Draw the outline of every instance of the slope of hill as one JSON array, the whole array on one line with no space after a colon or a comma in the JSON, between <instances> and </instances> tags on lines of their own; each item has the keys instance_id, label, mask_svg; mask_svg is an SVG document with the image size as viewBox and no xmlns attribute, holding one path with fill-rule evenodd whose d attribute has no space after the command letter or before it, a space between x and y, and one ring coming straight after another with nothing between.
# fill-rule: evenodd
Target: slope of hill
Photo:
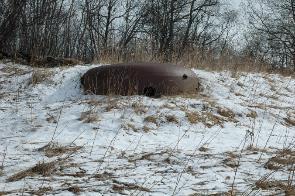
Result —
<instances>
[{"instance_id":1,"label":"slope of hill","mask_svg":"<svg viewBox=\"0 0 295 196\"><path fill-rule=\"evenodd\" d=\"M272 74L254 73L211 72L200 70L194 70L201 80L203 90L199 95L189 96L164 97L157 99L139 96L124 97L120 96L100 96L84 95L80 87L79 79L86 70L97 65L45 69L7 63L0 66L0 194L14 195L17 193L26 195L37 194L49 194L70 195L78 193L92 195L116 195L120 194L135 195L164 195L233 194L244 195L294 194L295 132L295 78Z\"/></svg>"}]
</instances>

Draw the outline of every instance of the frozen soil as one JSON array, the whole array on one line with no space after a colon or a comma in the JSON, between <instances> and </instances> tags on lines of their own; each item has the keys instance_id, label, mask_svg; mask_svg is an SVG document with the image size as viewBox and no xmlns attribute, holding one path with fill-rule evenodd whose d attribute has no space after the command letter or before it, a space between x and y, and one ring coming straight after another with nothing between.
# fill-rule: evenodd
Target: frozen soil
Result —
<instances>
[{"instance_id":1,"label":"frozen soil","mask_svg":"<svg viewBox=\"0 0 295 196\"><path fill-rule=\"evenodd\" d=\"M252 73L211 72L200 70L194 70L200 79L203 91L195 95L154 98L139 96L124 97L120 96L109 96L85 95L80 85L80 77L87 69L100 65L81 66L44 69L9 63L0 65L0 194L14 195L18 194L27 195L71 195L75 194L90 195L206 195L214 194L227 195L247 195L294 194L295 132L295 78L272 74Z\"/></svg>"}]
</instances>

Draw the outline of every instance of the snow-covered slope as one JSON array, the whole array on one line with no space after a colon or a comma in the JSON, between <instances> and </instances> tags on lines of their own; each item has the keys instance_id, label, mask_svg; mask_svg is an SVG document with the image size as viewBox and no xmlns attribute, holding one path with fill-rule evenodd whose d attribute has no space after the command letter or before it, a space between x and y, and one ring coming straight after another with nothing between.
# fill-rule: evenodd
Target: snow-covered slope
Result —
<instances>
[{"instance_id":1,"label":"snow-covered slope","mask_svg":"<svg viewBox=\"0 0 295 196\"><path fill-rule=\"evenodd\" d=\"M214 72L194 70L201 80L203 90L199 95L187 96L164 97L157 99L139 96L125 97L84 95L79 82L80 76L88 69L97 65L63 68L41 69L7 63L0 66L0 193L11 195L22 194L26 195L39 194L71 195L77 193L88 195L166 195L231 194L246 195L284 193L294 191L294 181L293 183L295 156L294 146L295 126L295 78L277 75L244 73Z\"/></svg>"}]
</instances>

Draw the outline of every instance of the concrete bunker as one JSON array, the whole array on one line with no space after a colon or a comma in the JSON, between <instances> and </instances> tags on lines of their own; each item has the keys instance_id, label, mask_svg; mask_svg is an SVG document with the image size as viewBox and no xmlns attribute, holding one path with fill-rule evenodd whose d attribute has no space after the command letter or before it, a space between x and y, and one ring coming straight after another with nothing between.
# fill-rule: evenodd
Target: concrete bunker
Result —
<instances>
[{"instance_id":1,"label":"concrete bunker","mask_svg":"<svg viewBox=\"0 0 295 196\"><path fill-rule=\"evenodd\" d=\"M121 64L105 65L90 69L82 76L81 81L85 92L89 94L106 95L144 95L152 97L158 97L162 95L196 94L199 89L199 81L195 73L189 69L179 65L169 64L147 63L123 63Z\"/></svg>"}]
</instances>

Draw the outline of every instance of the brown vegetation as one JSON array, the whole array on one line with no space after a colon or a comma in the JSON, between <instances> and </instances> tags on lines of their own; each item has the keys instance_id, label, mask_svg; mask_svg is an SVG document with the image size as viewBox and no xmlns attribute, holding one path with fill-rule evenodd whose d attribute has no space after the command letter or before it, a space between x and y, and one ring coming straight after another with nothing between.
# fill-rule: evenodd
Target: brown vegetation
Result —
<instances>
[{"instance_id":1,"label":"brown vegetation","mask_svg":"<svg viewBox=\"0 0 295 196\"><path fill-rule=\"evenodd\" d=\"M186 112L186 116L189 122L193 124L199 123L199 122L203 123L206 127L210 128L216 125L224 126L223 125L223 121L224 123L225 119L223 119L223 118L206 111L201 111L203 112Z\"/></svg>"},{"instance_id":2,"label":"brown vegetation","mask_svg":"<svg viewBox=\"0 0 295 196\"><path fill-rule=\"evenodd\" d=\"M158 124L157 121L157 117L155 116L148 116L144 118L145 123L146 122L153 123L157 125Z\"/></svg>"},{"instance_id":3,"label":"brown vegetation","mask_svg":"<svg viewBox=\"0 0 295 196\"><path fill-rule=\"evenodd\" d=\"M281 169L285 167L290 166L295 164L295 153L294 151L289 149L285 149L285 150L278 151L276 156L270 158L264 166L266 169L275 170Z\"/></svg>"},{"instance_id":4,"label":"brown vegetation","mask_svg":"<svg viewBox=\"0 0 295 196\"><path fill-rule=\"evenodd\" d=\"M56 162L50 162L46 163L44 162L40 162L33 166L33 167L23 171L17 173L11 176L7 179L8 182L12 182L17 181L29 176L39 175L44 176L48 176L52 174L52 173L56 168Z\"/></svg>"},{"instance_id":5,"label":"brown vegetation","mask_svg":"<svg viewBox=\"0 0 295 196\"><path fill-rule=\"evenodd\" d=\"M50 70L44 69L36 69L32 72L31 83L33 85L35 85L41 83L45 81L51 81L52 77L52 73L53 74Z\"/></svg>"},{"instance_id":6,"label":"brown vegetation","mask_svg":"<svg viewBox=\"0 0 295 196\"><path fill-rule=\"evenodd\" d=\"M68 191L76 194L81 192L81 191L80 187L76 186L72 186L67 189Z\"/></svg>"},{"instance_id":7,"label":"brown vegetation","mask_svg":"<svg viewBox=\"0 0 295 196\"><path fill-rule=\"evenodd\" d=\"M131 183L122 182L115 180L113 180L114 185L113 183L112 189L117 192L121 193L125 190L135 190L145 192L150 192L150 189L146 188L142 186Z\"/></svg>"},{"instance_id":8,"label":"brown vegetation","mask_svg":"<svg viewBox=\"0 0 295 196\"><path fill-rule=\"evenodd\" d=\"M83 147L77 146L61 146L57 144L53 143L51 143L47 145L38 150L44 152L45 156L49 157L62 156L60 155L76 152L82 148Z\"/></svg>"},{"instance_id":9,"label":"brown vegetation","mask_svg":"<svg viewBox=\"0 0 295 196\"><path fill-rule=\"evenodd\" d=\"M79 120L84 122L85 123L94 123L99 121L99 119L98 114L94 111L85 111L87 112L82 112L80 117Z\"/></svg>"},{"instance_id":10,"label":"brown vegetation","mask_svg":"<svg viewBox=\"0 0 295 196\"><path fill-rule=\"evenodd\" d=\"M167 115L166 118L167 122L178 124L179 122L177 118L175 117L177 116L171 115Z\"/></svg>"},{"instance_id":11,"label":"brown vegetation","mask_svg":"<svg viewBox=\"0 0 295 196\"><path fill-rule=\"evenodd\" d=\"M294 195L295 191L295 187L294 186L290 186L284 182L278 181L272 181L264 180L260 180L255 183L256 187L261 189L264 190L283 190L287 196L290 196Z\"/></svg>"},{"instance_id":12,"label":"brown vegetation","mask_svg":"<svg viewBox=\"0 0 295 196\"><path fill-rule=\"evenodd\" d=\"M179 63L192 67L218 70L247 71L267 71L271 72L277 67L281 73L290 73L294 67L294 52L292 32L292 25L285 21L295 21L290 15L290 20L284 20L283 16L287 16L288 10L293 6L288 2L277 3L273 0L266 4L262 3L261 7L266 6L271 6L276 14L274 18L264 17L266 13L248 6L246 10L250 12L251 28L246 34L245 45L240 52L234 47L232 31L235 30L238 14L235 10L220 1L178 0L156 1L138 0L118 1L120 0L81 2L77 4L74 0L66 6L63 1L55 0L47 1L41 0L36 4L31 0L16 0L12 1L0 1L0 8L4 8L0 13L0 59L7 58L40 66L48 67L80 64L79 58L86 62L114 63L132 61L145 61ZM275 27L279 30L274 31L268 24L277 25L273 20L283 24L285 28ZM283 42L280 38L283 34L285 38ZM118 13L117 8L123 11ZM262 24L259 19L263 19Z\"/></svg>"},{"instance_id":13,"label":"brown vegetation","mask_svg":"<svg viewBox=\"0 0 295 196\"><path fill-rule=\"evenodd\" d=\"M217 111L217 113L224 117L231 118L232 120L235 116L235 113L229 109L227 108L221 108L219 107Z\"/></svg>"},{"instance_id":14,"label":"brown vegetation","mask_svg":"<svg viewBox=\"0 0 295 196\"><path fill-rule=\"evenodd\" d=\"M253 118L253 119L257 118L257 113L254 111L249 112L246 116L247 117Z\"/></svg>"}]
</instances>

